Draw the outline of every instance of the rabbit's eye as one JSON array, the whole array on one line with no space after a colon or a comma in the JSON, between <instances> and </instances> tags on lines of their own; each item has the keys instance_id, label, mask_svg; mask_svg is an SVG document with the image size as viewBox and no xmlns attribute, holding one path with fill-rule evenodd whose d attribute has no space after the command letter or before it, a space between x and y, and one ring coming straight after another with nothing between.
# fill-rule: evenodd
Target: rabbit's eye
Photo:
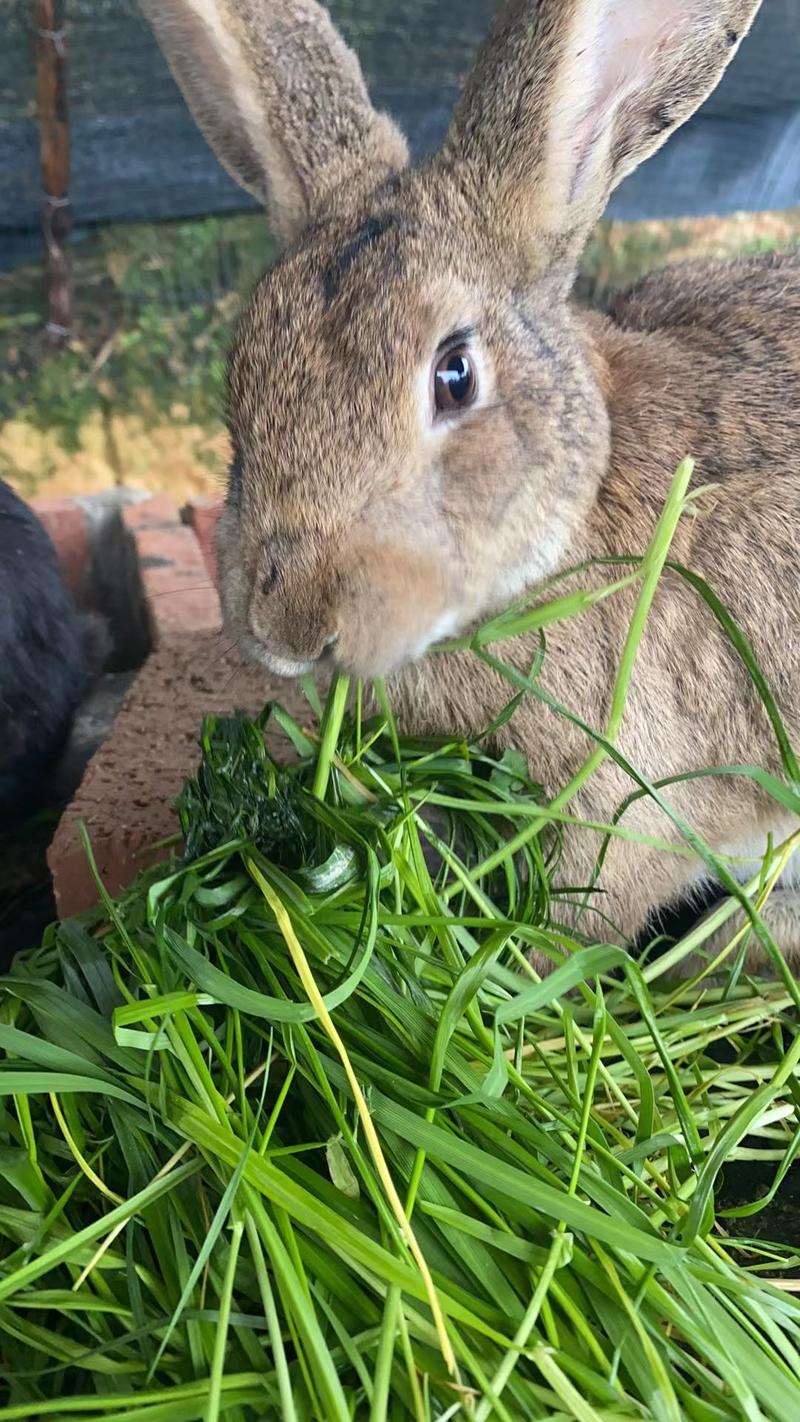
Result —
<instances>
[{"instance_id":1,"label":"rabbit's eye","mask_svg":"<svg viewBox=\"0 0 800 1422\"><path fill-rule=\"evenodd\" d=\"M438 360L434 373L434 384L436 407L439 412L448 413L465 409L473 403L477 393L477 381L475 368L466 347L458 347L448 351Z\"/></svg>"}]
</instances>

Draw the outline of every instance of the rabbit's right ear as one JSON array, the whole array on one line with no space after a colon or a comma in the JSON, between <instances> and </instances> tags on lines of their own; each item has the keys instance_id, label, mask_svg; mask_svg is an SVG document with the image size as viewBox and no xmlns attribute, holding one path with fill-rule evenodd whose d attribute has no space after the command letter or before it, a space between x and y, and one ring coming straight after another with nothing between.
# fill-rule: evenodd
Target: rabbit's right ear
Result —
<instances>
[{"instance_id":1,"label":"rabbit's right ear","mask_svg":"<svg viewBox=\"0 0 800 1422\"><path fill-rule=\"evenodd\" d=\"M336 31L326 11L313 0L139 0L198 125L228 172L267 207L274 229L284 241L292 241L340 189L349 193L361 185L369 189L408 163L406 142L390 118L373 110L357 58Z\"/></svg>"},{"instance_id":2,"label":"rabbit's right ear","mask_svg":"<svg viewBox=\"0 0 800 1422\"><path fill-rule=\"evenodd\" d=\"M550 264L566 279L573 270L583 245L615 186L697 109L717 83L757 13L761 0L505 0L469 78L440 161L455 173L488 224L507 247L517 245L523 260L537 267Z\"/></svg>"}]
</instances>

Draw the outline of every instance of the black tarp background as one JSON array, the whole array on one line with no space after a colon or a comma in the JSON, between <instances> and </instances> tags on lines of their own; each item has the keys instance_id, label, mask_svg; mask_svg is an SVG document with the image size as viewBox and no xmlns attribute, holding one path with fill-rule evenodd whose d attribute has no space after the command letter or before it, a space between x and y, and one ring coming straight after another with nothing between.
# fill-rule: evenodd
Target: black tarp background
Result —
<instances>
[{"instance_id":1,"label":"black tarp background","mask_svg":"<svg viewBox=\"0 0 800 1422\"><path fill-rule=\"evenodd\" d=\"M148 221L246 209L250 202L218 166L195 127L134 0L66 0L70 50L71 193L76 226L118 221ZM800 205L800 0L766 0L754 29L722 84L699 115L616 193L610 213L619 218L677 218ZM400 118L417 153L432 148L442 134L462 76L487 25L494 0L330 0L335 19L360 54L375 100ZM0 0L0 265L7 267L38 249L39 183L30 0Z\"/></svg>"}]
</instances>

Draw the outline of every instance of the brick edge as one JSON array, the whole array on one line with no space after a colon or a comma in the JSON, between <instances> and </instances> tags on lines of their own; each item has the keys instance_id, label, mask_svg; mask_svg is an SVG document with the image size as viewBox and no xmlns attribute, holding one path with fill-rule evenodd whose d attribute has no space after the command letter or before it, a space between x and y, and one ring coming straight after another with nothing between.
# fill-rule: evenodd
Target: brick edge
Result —
<instances>
[{"instance_id":1,"label":"brick edge","mask_svg":"<svg viewBox=\"0 0 800 1422\"><path fill-rule=\"evenodd\" d=\"M216 586L215 534L222 503L211 499L196 499L182 510L166 495L155 495L119 504L122 524L131 546L147 610L153 650L179 639L217 632L221 625L221 611ZM86 768L83 781L64 816L47 853L58 916L64 919L95 906L98 894L82 847L76 840L74 829L84 790L92 782L96 758L103 755L103 746ZM51 538L69 590L78 602L89 579L94 538L103 538L103 526L99 522L95 529L83 499L41 498L30 503ZM112 829L92 834L92 847L103 883L112 895L124 889L145 865L164 855L155 850L144 832L122 832ZM148 657L131 688L118 716L123 716L128 703L134 704L141 675L150 662Z\"/></svg>"}]
</instances>

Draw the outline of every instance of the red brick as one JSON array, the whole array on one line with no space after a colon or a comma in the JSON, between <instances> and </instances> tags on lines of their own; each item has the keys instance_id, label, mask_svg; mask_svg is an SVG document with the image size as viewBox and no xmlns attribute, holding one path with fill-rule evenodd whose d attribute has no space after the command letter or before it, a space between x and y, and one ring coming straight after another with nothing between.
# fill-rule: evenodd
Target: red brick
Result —
<instances>
[{"instance_id":1,"label":"red brick","mask_svg":"<svg viewBox=\"0 0 800 1422\"><path fill-rule=\"evenodd\" d=\"M78 593L90 561L90 541L88 523L84 512L73 500L66 498L44 497L32 501L32 508L42 523L54 545L67 584L74 597Z\"/></svg>"},{"instance_id":2,"label":"red brick","mask_svg":"<svg viewBox=\"0 0 800 1422\"><path fill-rule=\"evenodd\" d=\"M222 501L207 496L197 498L191 501L182 512L182 517L193 529L201 548L205 561L215 585L218 580L216 545L216 532L223 505Z\"/></svg>"},{"instance_id":3,"label":"red brick","mask_svg":"<svg viewBox=\"0 0 800 1422\"><path fill-rule=\"evenodd\" d=\"M64 918L94 906L98 896L80 840L79 825L85 824L102 880L113 895L128 885L144 867L169 854L169 849L152 850L157 843L177 833L179 826L174 804L185 780L199 761L198 739L204 713L226 714L237 707L256 715L268 700L278 699L301 721L309 722L309 708L295 683L269 678L265 671L244 665L219 634L204 633L167 637L148 660L129 692L106 742L91 761L78 792L62 818L48 854L59 916ZM276 754L289 755L288 742L277 733L271 743Z\"/></svg>"},{"instance_id":4,"label":"red brick","mask_svg":"<svg viewBox=\"0 0 800 1422\"><path fill-rule=\"evenodd\" d=\"M123 519L135 542L141 576L156 645L164 638L172 635L214 630L222 625L219 600L197 539L190 528L182 524L176 504L167 495L156 495L142 502L126 506L123 512Z\"/></svg>"},{"instance_id":5,"label":"red brick","mask_svg":"<svg viewBox=\"0 0 800 1422\"><path fill-rule=\"evenodd\" d=\"M72 835L71 849L63 846L54 858L52 846L48 856L53 881L57 916L63 920L79 915L96 906L100 898L83 847L76 831ZM91 845L100 878L110 896L116 897L133 882L139 873L159 860L167 860L170 850L167 846L147 853L137 837L117 832L104 839L90 835Z\"/></svg>"}]
</instances>

